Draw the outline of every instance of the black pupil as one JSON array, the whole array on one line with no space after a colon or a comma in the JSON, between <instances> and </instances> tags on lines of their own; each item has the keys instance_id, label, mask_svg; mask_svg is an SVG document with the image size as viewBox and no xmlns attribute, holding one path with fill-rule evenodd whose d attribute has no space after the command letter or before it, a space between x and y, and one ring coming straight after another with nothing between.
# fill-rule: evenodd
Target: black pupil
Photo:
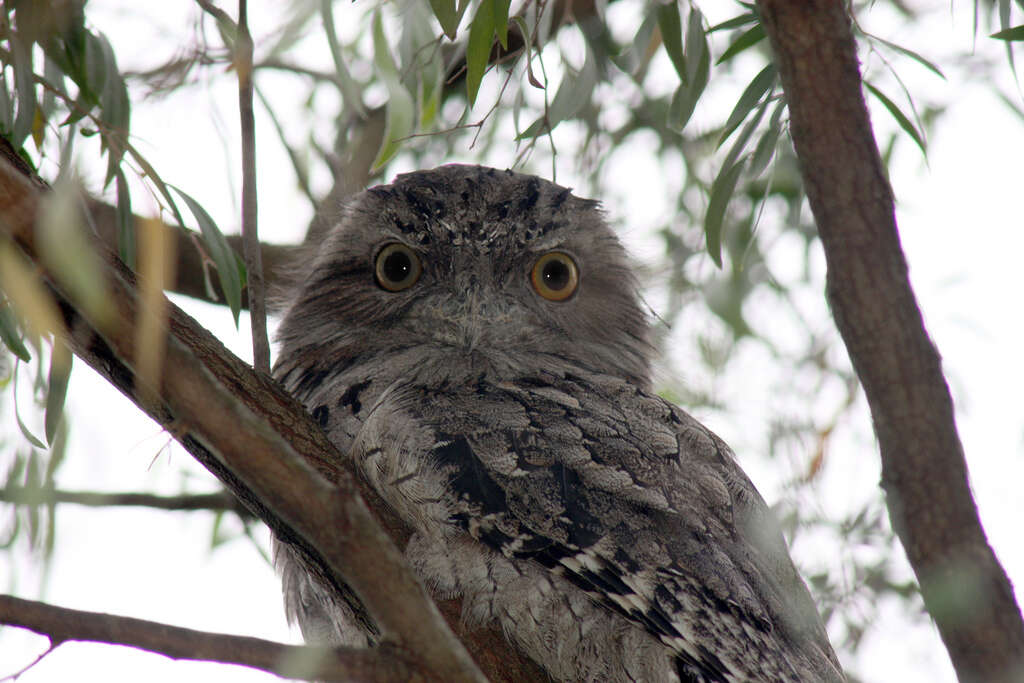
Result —
<instances>
[{"instance_id":1,"label":"black pupil","mask_svg":"<svg viewBox=\"0 0 1024 683\"><path fill-rule=\"evenodd\" d=\"M412 261L407 253L400 251L394 251L386 256L383 264L382 271L386 279L394 283L399 283L406 279L412 270Z\"/></svg>"},{"instance_id":2,"label":"black pupil","mask_svg":"<svg viewBox=\"0 0 1024 683\"><path fill-rule=\"evenodd\" d=\"M558 260L551 260L544 264L542 272L542 278L545 285L552 291L559 291L565 288L569 283L571 275L570 270L565 262Z\"/></svg>"}]
</instances>

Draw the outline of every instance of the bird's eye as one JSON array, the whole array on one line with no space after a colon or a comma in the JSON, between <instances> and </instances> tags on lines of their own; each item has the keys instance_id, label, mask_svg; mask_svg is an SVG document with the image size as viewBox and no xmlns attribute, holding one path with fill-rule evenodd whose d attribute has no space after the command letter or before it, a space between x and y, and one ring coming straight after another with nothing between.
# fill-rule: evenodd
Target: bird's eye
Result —
<instances>
[{"instance_id":1,"label":"bird's eye","mask_svg":"<svg viewBox=\"0 0 1024 683\"><path fill-rule=\"evenodd\" d=\"M422 271L419 257L412 249L402 243L391 243L386 246L377 254L375 265L375 275L377 283L384 289L393 292L405 290L417 282Z\"/></svg>"},{"instance_id":2,"label":"bird's eye","mask_svg":"<svg viewBox=\"0 0 1024 683\"><path fill-rule=\"evenodd\" d=\"M535 263L531 272L531 282L536 292L542 297L551 301L563 301L570 297L577 289L579 278L577 266L570 256L564 252L552 251L541 256Z\"/></svg>"}]
</instances>

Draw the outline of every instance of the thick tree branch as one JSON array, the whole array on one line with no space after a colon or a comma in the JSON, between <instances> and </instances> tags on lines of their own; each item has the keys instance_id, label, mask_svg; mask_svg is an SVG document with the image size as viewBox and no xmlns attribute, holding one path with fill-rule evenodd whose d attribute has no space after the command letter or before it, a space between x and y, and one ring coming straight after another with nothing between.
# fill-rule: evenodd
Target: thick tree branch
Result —
<instances>
[{"instance_id":1,"label":"thick tree branch","mask_svg":"<svg viewBox=\"0 0 1024 683\"><path fill-rule=\"evenodd\" d=\"M827 298L868 400L882 456L882 480L892 521L920 584L925 603L937 626L961 681L1024 681L1024 625L1009 581L988 544L971 495L963 450L956 430L952 400L941 369L940 357L928 336L910 284L896 226L892 194L868 118L846 4L835 0L759 0L758 4L771 42L791 114L790 130L827 260Z\"/></svg>"},{"instance_id":2,"label":"thick tree branch","mask_svg":"<svg viewBox=\"0 0 1024 683\"><path fill-rule=\"evenodd\" d=\"M165 358L157 386L143 386L133 364L138 356L134 331L140 313L134 277L115 257L108 258L105 284L113 318L99 329L49 277L48 281L63 316L70 347L179 439L182 444L286 542L294 545L326 581L341 577L353 588L384 635L384 641L402 647L415 659L422 674L441 680L483 680L462 647L440 620L440 616L392 543L368 511L359 494L360 483L338 464L344 461L301 406L266 377L254 373L176 306L164 301L168 313ZM0 230L31 258L38 259L34 231L40 192L6 162L0 164ZM316 475L310 464L329 478Z\"/></svg>"},{"instance_id":3,"label":"thick tree branch","mask_svg":"<svg viewBox=\"0 0 1024 683\"><path fill-rule=\"evenodd\" d=\"M242 517L249 518L253 515L234 495L227 491L204 494L184 494L172 496L164 496L146 493L126 492L105 493L89 491L72 491L49 488L7 486L0 489L0 501L20 505L72 504L90 507L143 507L171 511L190 511L233 512Z\"/></svg>"},{"instance_id":4,"label":"thick tree branch","mask_svg":"<svg viewBox=\"0 0 1024 683\"><path fill-rule=\"evenodd\" d=\"M198 631L145 620L59 607L0 594L0 623L24 628L48 637L54 647L69 641L88 641L130 646L176 659L211 661L247 666L292 679L332 681L353 681L389 683L400 680L427 680L417 674L414 662L406 660L402 651L391 648L368 649L330 648L289 645L257 638Z\"/></svg>"}]
</instances>

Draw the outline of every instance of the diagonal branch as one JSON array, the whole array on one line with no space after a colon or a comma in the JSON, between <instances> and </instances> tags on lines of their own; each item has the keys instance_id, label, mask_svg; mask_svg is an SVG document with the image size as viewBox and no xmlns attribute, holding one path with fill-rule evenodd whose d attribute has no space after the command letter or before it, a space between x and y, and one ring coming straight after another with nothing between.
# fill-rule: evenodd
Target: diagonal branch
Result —
<instances>
[{"instance_id":1,"label":"diagonal branch","mask_svg":"<svg viewBox=\"0 0 1024 683\"><path fill-rule=\"evenodd\" d=\"M869 122L846 4L835 0L758 0L759 7L789 105L791 134L827 260L827 297L836 322L868 400L882 457L882 480L892 521L920 584L925 604L936 624L961 681L1024 681L1024 626L1009 581L988 544L971 495L963 449L956 430L952 400L942 371L940 358L927 333L911 287L895 221L893 197Z\"/></svg>"},{"instance_id":2,"label":"diagonal branch","mask_svg":"<svg viewBox=\"0 0 1024 683\"><path fill-rule=\"evenodd\" d=\"M138 356L134 331L140 313L134 275L115 258L109 256L103 278L112 317L99 328L45 272L67 331L69 346L171 433L286 542L293 545L317 574L340 588L339 576L354 590L384 634L384 641L405 649L425 677L442 680L481 681L482 677L388 537L363 503L358 480L340 465L343 460L303 408L270 379L252 371L188 316L167 301L162 302L168 312L165 357L156 386L143 384L133 364ZM41 194L25 177L6 163L0 165L0 230L31 258L38 259L33 228ZM402 527L392 518L388 528Z\"/></svg>"},{"instance_id":3,"label":"diagonal branch","mask_svg":"<svg viewBox=\"0 0 1024 683\"><path fill-rule=\"evenodd\" d=\"M331 681L353 681L386 683L398 680L414 680L416 673L415 663L404 658L404 652L391 648L375 649L331 648L289 645L257 638L198 631L145 620L59 607L0 594L0 623L24 628L48 637L54 647L69 641L88 641L130 646L176 659L220 662L247 666L292 679Z\"/></svg>"}]
</instances>

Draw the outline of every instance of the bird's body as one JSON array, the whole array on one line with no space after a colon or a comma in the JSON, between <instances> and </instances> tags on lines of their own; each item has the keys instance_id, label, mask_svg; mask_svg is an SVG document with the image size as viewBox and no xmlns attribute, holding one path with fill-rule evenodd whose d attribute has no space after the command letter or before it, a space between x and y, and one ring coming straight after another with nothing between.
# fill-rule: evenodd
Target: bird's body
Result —
<instances>
[{"instance_id":1,"label":"bird's body","mask_svg":"<svg viewBox=\"0 0 1024 683\"><path fill-rule=\"evenodd\" d=\"M647 326L623 250L592 203L538 178L478 167L448 166L402 176L392 185L368 190L350 206L293 295L280 332L282 351L275 373L303 402L384 499L415 531L405 556L436 597L460 597L468 624L499 623L508 637L557 681L842 681L842 675L806 588L794 569L770 512L723 442L683 411L650 393ZM308 577L286 547L279 552L288 609L310 641L372 645L373 631L355 600Z\"/></svg>"}]
</instances>

